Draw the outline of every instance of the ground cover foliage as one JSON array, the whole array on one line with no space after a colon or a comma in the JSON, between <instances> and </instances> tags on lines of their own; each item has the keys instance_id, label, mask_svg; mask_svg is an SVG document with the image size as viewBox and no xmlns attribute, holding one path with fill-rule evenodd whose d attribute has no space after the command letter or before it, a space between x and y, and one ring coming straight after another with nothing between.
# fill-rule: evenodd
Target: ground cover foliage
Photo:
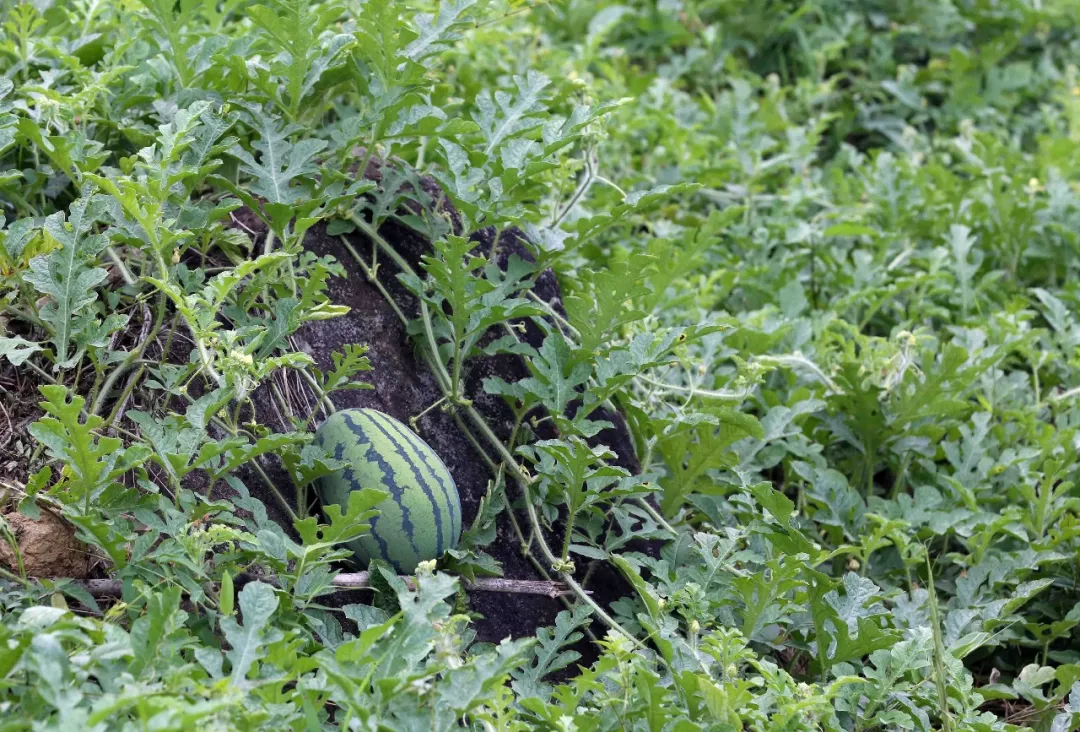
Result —
<instances>
[{"instance_id":1,"label":"ground cover foliage","mask_svg":"<svg viewBox=\"0 0 1080 732\"><path fill-rule=\"evenodd\" d=\"M3 575L0 597L0 727L7 729L730 729L1074 729L1080 721L1080 495L1075 487L1079 420L1080 94L1076 3L1066 0L496 2L161 0L7 1L0 36L0 348L5 500L29 518L51 511L75 527L99 572L122 583L122 599L100 603L75 580L32 578L17 555ZM310 445L312 431L342 388L363 388L368 363L358 342L321 371L292 338L305 324L343 314L325 292L342 264L304 250L310 227L367 237L374 249L356 253L370 270L399 255L376 232L389 219L417 229L434 243L420 267L398 263L420 307L410 326L418 361L437 376L439 400L493 467L490 493L460 547L409 583L374 565L375 604L326 605L346 542L365 531L382 494L369 488L322 512L311 501L311 481L342 466ZM493 517L508 512L531 559L573 591L556 624L498 644L476 643L459 579L495 574ZM464 396L462 369L478 354L523 354L530 376L484 382L517 416L512 435L497 435ZM486 226L521 228L535 257L498 266L463 236ZM598 442L604 407L625 415L642 469L633 476ZM258 480L272 462L293 478L277 498L294 513L290 527L276 524L239 475ZM310 395L310 410L279 397L288 430L256 420L251 393L292 387ZM592 561L607 563L625 582L620 600L601 606L588 593ZM563 311L526 293L547 266L563 287ZM457 214L420 195L419 175L432 176ZM520 337L526 321L544 335L539 347ZM236 224L241 210L270 235ZM379 182L356 174L380 163Z\"/></svg>"}]
</instances>

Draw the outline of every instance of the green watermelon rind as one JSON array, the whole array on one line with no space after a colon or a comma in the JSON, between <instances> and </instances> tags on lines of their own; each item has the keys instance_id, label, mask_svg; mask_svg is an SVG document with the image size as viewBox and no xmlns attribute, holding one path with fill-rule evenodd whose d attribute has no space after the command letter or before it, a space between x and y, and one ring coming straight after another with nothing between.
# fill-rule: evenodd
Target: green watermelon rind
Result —
<instances>
[{"instance_id":1,"label":"green watermelon rind","mask_svg":"<svg viewBox=\"0 0 1080 732\"><path fill-rule=\"evenodd\" d=\"M399 421L377 410L363 408L338 411L329 417L316 431L316 442L336 458L349 463L347 467L317 481L316 487L324 505L347 505L349 492L366 487L381 488L392 495L378 505L379 515L371 521L371 532L348 544L360 565L365 567L372 558L383 559L401 573L412 573L420 561L435 559L456 546L461 534L462 519L459 493L453 479L444 463L429 445Z\"/></svg>"}]
</instances>

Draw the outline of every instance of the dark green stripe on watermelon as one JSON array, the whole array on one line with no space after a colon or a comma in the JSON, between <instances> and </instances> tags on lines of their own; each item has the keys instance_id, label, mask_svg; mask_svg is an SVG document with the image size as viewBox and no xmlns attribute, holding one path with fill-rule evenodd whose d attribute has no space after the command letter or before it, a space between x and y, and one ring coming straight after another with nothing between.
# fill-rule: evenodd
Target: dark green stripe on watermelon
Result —
<instances>
[{"instance_id":1,"label":"dark green stripe on watermelon","mask_svg":"<svg viewBox=\"0 0 1080 732\"><path fill-rule=\"evenodd\" d=\"M386 557L390 556L390 548L375 529L381 514L373 517L369 522L371 530L368 536L378 544L378 551L366 553L370 560L370 556ZM341 478L347 486L361 485L352 468L344 468L341 472ZM335 446L333 456L340 461L347 459L345 452L346 444L340 443ZM347 493L344 497L328 501L326 490L321 490L321 499L326 506L336 502L341 503L347 502ZM350 544L350 548L356 553L360 551L357 546L359 540Z\"/></svg>"},{"instance_id":2,"label":"dark green stripe on watermelon","mask_svg":"<svg viewBox=\"0 0 1080 732\"><path fill-rule=\"evenodd\" d=\"M461 521L459 499L455 483L445 465L434 451L403 424L383 413L373 412L371 414L387 432L394 433L412 461L421 460L428 470L423 474L425 491L436 510L437 525L442 526L446 524L441 515L443 511L448 511L450 535L457 537L461 532Z\"/></svg>"},{"instance_id":3,"label":"dark green stripe on watermelon","mask_svg":"<svg viewBox=\"0 0 1080 732\"><path fill-rule=\"evenodd\" d=\"M416 475L417 483L424 492L427 501L426 505L431 506L433 523L436 531L436 541L439 546L444 546L442 511L432 489L432 477L426 469L423 475ZM385 437L387 441L396 445L402 456L412 467L419 464L418 456L407 441L395 438L388 432L385 419L380 419L370 414L366 414L372 427ZM412 538L415 534L414 528L409 524L409 511L406 509L404 517L406 532ZM369 448L369 459L379 459L378 455L371 455L375 448Z\"/></svg>"},{"instance_id":4,"label":"dark green stripe on watermelon","mask_svg":"<svg viewBox=\"0 0 1080 732\"><path fill-rule=\"evenodd\" d=\"M381 488L391 495L377 507L381 514L371 521L371 533L349 543L359 564L364 567L373 558L383 559L401 573L411 573L420 561L435 559L457 544L461 531L461 508L456 486L445 465L431 447L398 421L378 411L367 409L350 409L335 413L316 432L316 442L338 459L349 463L343 470L319 480L317 487L324 505L347 504L349 492L366 487Z\"/></svg>"},{"instance_id":5,"label":"dark green stripe on watermelon","mask_svg":"<svg viewBox=\"0 0 1080 732\"><path fill-rule=\"evenodd\" d=\"M380 545L380 550L384 550L390 555L383 558L392 563L401 571L401 567L420 562L421 551L414 541L415 528L411 520L411 512L400 481L402 477L382 456L383 452L377 450L374 443L368 443L364 458L377 469L383 485L391 494L391 501L386 501L379 505L380 515L377 519L384 515L396 525L400 524L402 536L408 538L408 548L412 553L407 555L405 546L391 548L381 532L377 528L377 520L372 525L372 535ZM350 415L346 415L345 422L356 431L372 428L370 423L362 426ZM395 507L400 515L394 515Z\"/></svg>"}]
</instances>

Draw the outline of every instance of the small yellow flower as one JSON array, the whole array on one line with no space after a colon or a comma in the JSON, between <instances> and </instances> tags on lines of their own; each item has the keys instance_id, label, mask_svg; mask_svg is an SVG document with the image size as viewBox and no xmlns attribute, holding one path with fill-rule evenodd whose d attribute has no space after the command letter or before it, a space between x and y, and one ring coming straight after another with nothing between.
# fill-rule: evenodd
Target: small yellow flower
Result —
<instances>
[{"instance_id":1,"label":"small yellow flower","mask_svg":"<svg viewBox=\"0 0 1080 732\"><path fill-rule=\"evenodd\" d=\"M241 364L249 366L253 365L254 361L252 355L249 354L237 349L235 349L230 352L230 357L235 361Z\"/></svg>"}]
</instances>

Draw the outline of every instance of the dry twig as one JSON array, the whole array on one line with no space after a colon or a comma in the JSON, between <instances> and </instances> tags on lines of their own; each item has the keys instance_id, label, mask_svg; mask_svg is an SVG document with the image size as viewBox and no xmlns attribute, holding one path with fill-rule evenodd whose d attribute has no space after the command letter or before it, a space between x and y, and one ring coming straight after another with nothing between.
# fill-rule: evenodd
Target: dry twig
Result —
<instances>
[{"instance_id":1,"label":"dry twig","mask_svg":"<svg viewBox=\"0 0 1080 732\"><path fill-rule=\"evenodd\" d=\"M520 580L501 578L481 578L471 581L460 577L463 587L468 591L491 592L545 596L555 598L573 594L563 583L556 581L530 580ZM122 589L121 581L108 579L93 579L80 582L93 597L120 597ZM369 587L369 572L363 572L338 574L334 579L333 584L337 589L363 589ZM415 578L408 576L402 576L409 587L415 589ZM254 578L272 584L276 584L274 577Z\"/></svg>"}]
</instances>

